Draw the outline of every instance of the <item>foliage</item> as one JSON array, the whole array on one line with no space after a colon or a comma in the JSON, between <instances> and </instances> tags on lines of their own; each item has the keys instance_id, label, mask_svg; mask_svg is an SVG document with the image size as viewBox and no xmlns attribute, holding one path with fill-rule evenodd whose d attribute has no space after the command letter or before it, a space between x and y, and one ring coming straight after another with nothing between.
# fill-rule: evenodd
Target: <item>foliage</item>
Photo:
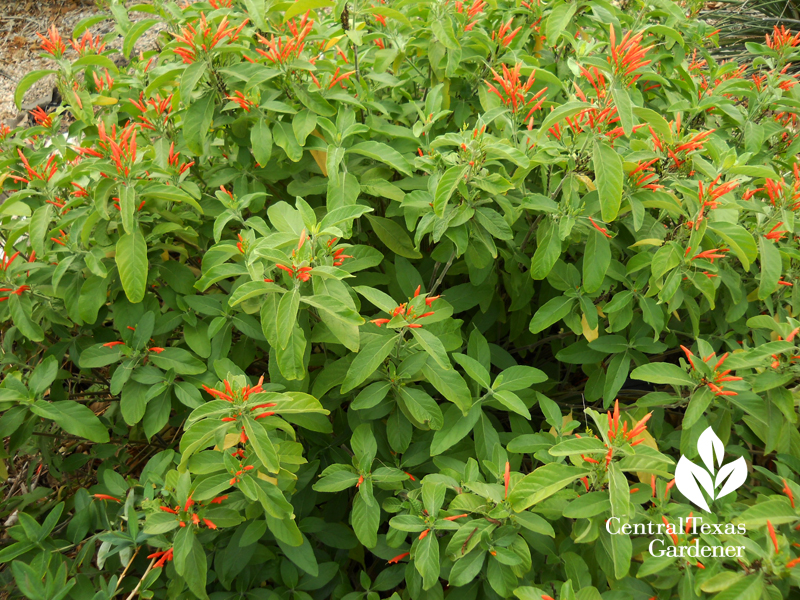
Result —
<instances>
[{"instance_id":1,"label":"foliage","mask_svg":"<svg viewBox=\"0 0 800 600\"><path fill-rule=\"evenodd\" d=\"M797 55L794 38L776 31L765 44L749 44L746 64L717 63L710 53L718 34L668 0L630 3L622 10L603 0L348 3L330 0L208 0L185 6L159 0L129 8L112 1L107 14L80 22L68 47L54 28L42 40L54 69L26 76L17 92L17 102L36 80L54 71L64 104L52 114L36 113L36 127L2 132L0 228L5 249L1 272L2 368L0 433L15 484L0 507L9 534L0 552L6 593L31 599L188 598L493 598L546 599L784 598L796 594L800 444L797 424L800 306L798 227L798 86L786 68ZM701 514L672 483L680 455L698 465L698 439L711 426L714 450L749 464L744 487L711 501L705 523L745 525L746 530L659 533L660 544L744 547L742 557L698 559L651 556L651 536L608 533L605 522L661 526ZM158 51L132 56L137 39L160 21L168 26ZM92 38L85 29L110 16L117 24L109 39ZM125 67L104 44L121 35Z\"/></svg>"}]
</instances>

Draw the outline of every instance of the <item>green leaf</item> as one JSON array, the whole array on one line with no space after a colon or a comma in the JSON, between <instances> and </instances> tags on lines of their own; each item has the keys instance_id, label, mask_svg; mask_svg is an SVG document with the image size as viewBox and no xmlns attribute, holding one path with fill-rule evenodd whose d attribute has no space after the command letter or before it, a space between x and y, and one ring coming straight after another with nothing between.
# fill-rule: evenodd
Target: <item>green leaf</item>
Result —
<instances>
[{"instance_id":1,"label":"green leaf","mask_svg":"<svg viewBox=\"0 0 800 600\"><path fill-rule=\"evenodd\" d=\"M619 580L623 579L629 572L632 556L632 544L630 536L621 533L612 535L603 527L600 532L600 540L603 547L610 558L614 567L613 578ZM609 578L613 574L609 573Z\"/></svg>"},{"instance_id":2,"label":"green leaf","mask_svg":"<svg viewBox=\"0 0 800 600\"><path fill-rule=\"evenodd\" d=\"M455 165L448 168L438 181L434 197L433 205L434 213L441 218L444 214L448 201L458 186L459 182L463 180L465 174L467 173L468 167Z\"/></svg>"},{"instance_id":3,"label":"green leaf","mask_svg":"<svg viewBox=\"0 0 800 600\"><path fill-rule=\"evenodd\" d=\"M540 307L532 319L529 328L532 333L538 333L549 327L563 318L570 313L575 302L575 298L569 298L565 296L561 296L552 299Z\"/></svg>"},{"instance_id":4,"label":"green leaf","mask_svg":"<svg viewBox=\"0 0 800 600\"><path fill-rule=\"evenodd\" d=\"M356 535L360 542L367 548L374 548L378 542L378 528L380 524L380 505L375 500L368 504L362 497L361 491L354 497L351 515L351 524Z\"/></svg>"},{"instance_id":5,"label":"green leaf","mask_svg":"<svg viewBox=\"0 0 800 600\"><path fill-rule=\"evenodd\" d=\"M26 92L37 82L43 78L51 74L56 73L56 71L51 69L31 71L21 78L17 85L14 96L14 102L18 110L21 109L21 103Z\"/></svg>"},{"instance_id":6,"label":"green leaf","mask_svg":"<svg viewBox=\"0 0 800 600\"><path fill-rule=\"evenodd\" d=\"M452 369L447 353L442 343L437 336L422 328L410 329L415 339L422 347L436 362L442 369L447 370Z\"/></svg>"},{"instance_id":7,"label":"green leaf","mask_svg":"<svg viewBox=\"0 0 800 600\"><path fill-rule=\"evenodd\" d=\"M466 415L462 414L461 409L455 404L446 408L443 417L443 425L439 430L435 431L430 448L431 455L434 456L441 454L466 437L473 429L482 414L481 404L474 404Z\"/></svg>"},{"instance_id":8,"label":"green leaf","mask_svg":"<svg viewBox=\"0 0 800 600\"><path fill-rule=\"evenodd\" d=\"M15 294L11 294L6 296L8 300L9 313L14 324L25 337L35 342L41 342L44 338L44 333L40 325L31 320L31 308L29 299L27 297L23 299L20 295Z\"/></svg>"},{"instance_id":9,"label":"green leaf","mask_svg":"<svg viewBox=\"0 0 800 600\"><path fill-rule=\"evenodd\" d=\"M129 301L133 303L138 303L142 301L145 294L148 272L147 245L140 230L122 235L117 242L115 258L123 288Z\"/></svg>"},{"instance_id":10,"label":"green leaf","mask_svg":"<svg viewBox=\"0 0 800 600\"><path fill-rule=\"evenodd\" d=\"M278 307L276 318L278 337L278 341L281 349L286 349L296 321L300 300L300 295L297 288L290 293L284 294L281 298Z\"/></svg>"},{"instance_id":11,"label":"green leaf","mask_svg":"<svg viewBox=\"0 0 800 600\"><path fill-rule=\"evenodd\" d=\"M624 174L622 160L616 151L606 141L600 142L595 140L593 148L593 154L592 158L596 184L600 200L602 219L606 222L611 222L615 220L620 208L623 188Z\"/></svg>"},{"instance_id":12,"label":"green leaf","mask_svg":"<svg viewBox=\"0 0 800 600\"><path fill-rule=\"evenodd\" d=\"M122 49L122 53L125 58L129 59L137 40L149 29L161 21L158 19L144 19L133 24L125 35ZM116 72L116 65L114 65L114 72ZM203 60L198 62L205 64Z\"/></svg>"},{"instance_id":13,"label":"green leaf","mask_svg":"<svg viewBox=\"0 0 800 600\"><path fill-rule=\"evenodd\" d=\"M265 428L258 422L248 417L244 421L245 431L251 444L256 454L266 469L273 473L277 473L280 469L279 458Z\"/></svg>"},{"instance_id":14,"label":"green leaf","mask_svg":"<svg viewBox=\"0 0 800 600\"><path fill-rule=\"evenodd\" d=\"M783 269L781 254L776 245L771 241L762 236L759 239L759 250L761 271L758 292L759 301L767 298L776 291Z\"/></svg>"},{"instance_id":15,"label":"green leaf","mask_svg":"<svg viewBox=\"0 0 800 600\"><path fill-rule=\"evenodd\" d=\"M264 119L259 119L251 129L250 136L252 151L257 164L262 167L266 166L269 162L272 153L273 141L272 134L268 124Z\"/></svg>"},{"instance_id":16,"label":"green leaf","mask_svg":"<svg viewBox=\"0 0 800 600\"><path fill-rule=\"evenodd\" d=\"M389 145L384 143L372 141L367 141L356 144L346 150L349 153L353 153L365 156L386 164L403 174L410 177L413 171L413 167L402 155Z\"/></svg>"},{"instance_id":17,"label":"green leaf","mask_svg":"<svg viewBox=\"0 0 800 600\"><path fill-rule=\"evenodd\" d=\"M375 372L375 371L389 355L397 344L399 335L383 336L373 340L361 349L351 364L345 377L340 393L344 394L353 389L359 385Z\"/></svg>"},{"instance_id":18,"label":"green leaf","mask_svg":"<svg viewBox=\"0 0 800 600\"><path fill-rule=\"evenodd\" d=\"M71 400L64 400L56 402L48 402L38 399L31 407L32 412L42 417L53 420L67 433L98 443L107 443L109 439L108 430L88 407Z\"/></svg>"},{"instance_id":19,"label":"green leaf","mask_svg":"<svg viewBox=\"0 0 800 600\"><path fill-rule=\"evenodd\" d=\"M585 469L557 463L551 463L538 468L518 482L509 494L508 499L515 512L520 512L554 494L579 478L587 475L589 471Z\"/></svg>"},{"instance_id":20,"label":"green leaf","mask_svg":"<svg viewBox=\"0 0 800 600\"><path fill-rule=\"evenodd\" d=\"M620 123L623 128L624 134L629 137L633 130L634 120L631 100L626 88L625 89L617 80L612 86L611 92L615 104L617 108L617 113L620 118Z\"/></svg>"},{"instance_id":21,"label":"green leaf","mask_svg":"<svg viewBox=\"0 0 800 600\"><path fill-rule=\"evenodd\" d=\"M98 368L103 367L118 361L123 357L118 346L107 347L103 344L96 344L81 352L79 362L80 368L85 369Z\"/></svg>"},{"instance_id":22,"label":"green leaf","mask_svg":"<svg viewBox=\"0 0 800 600\"><path fill-rule=\"evenodd\" d=\"M212 121L215 108L215 93L208 93L190 105L185 114L183 130L184 138L188 147L194 154L199 155L203 154L204 142Z\"/></svg>"},{"instance_id":23,"label":"green leaf","mask_svg":"<svg viewBox=\"0 0 800 600\"><path fill-rule=\"evenodd\" d=\"M761 572L756 575L749 575L741 579L723 591L714 596L712 600L758 600L763 597L762 594L764 592L763 577Z\"/></svg>"},{"instance_id":24,"label":"green leaf","mask_svg":"<svg viewBox=\"0 0 800 600\"><path fill-rule=\"evenodd\" d=\"M432 385L448 400L458 406L462 413L466 415L472 405L472 396L466 382L457 371L451 368L445 369L440 367L436 362L429 359L423 367L422 372L425 376L428 382Z\"/></svg>"},{"instance_id":25,"label":"green leaf","mask_svg":"<svg viewBox=\"0 0 800 600\"><path fill-rule=\"evenodd\" d=\"M141 196L146 198L153 197L169 202L176 202L189 204L197 210L202 215L203 211L196 199L186 192L175 186L170 186L163 184L156 184L149 186L141 191Z\"/></svg>"},{"instance_id":26,"label":"green leaf","mask_svg":"<svg viewBox=\"0 0 800 600\"><path fill-rule=\"evenodd\" d=\"M586 293L591 294L600 289L611 262L611 250L609 240L599 231L593 228L589 234L583 257L583 288Z\"/></svg>"},{"instance_id":27,"label":"green leaf","mask_svg":"<svg viewBox=\"0 0 800 600\"><path fill-rule=\"evenodd\" d=\"M545 33L547 40L547 45L552 47L557 45L559 37L569 23L576 12L578 7L577 3L572 3L560 2L553 7L547 19L545 26Z\"/></svg>"},{"instance_id":28,"label":"green leaf","mask_svg":"<svg viewBox=\"0 0 800 600\"><path fill-rule=\"evenodd\" d=\"M749 271L751 263L756 260L758 253L758 249L751 233L746 229L740 225L721 221L709 221L708 230L720 236L736 255L742 263L745 271Z\"/></svg>"},{"instance_id":29,"label":"green leaf","mask_svg":"<svg viewBox=\"0 0 800 600\"><path fill-rule=\"evenodd\" d=\"M423 579L423 589L430 589L437 583L440 571L439 546L438 540L435 534L431 532L424 538L416 543L416 549L414 555L414 566Z\"/></svg>"},{"instance_id":30,"label":"green leaf","mask_svg":"<svg viewBox=\"0 0 800 600\"><path fill-rule=\"evenodd\" d=\"M518 391L528 389L533 385L547 381L548 377L544 372L536 368L522 365L515 365L504 370L497 376L491 388L497 391Z\"/></svg>"},{"instance_id":31,"label":"green leaf","mask_svg":"<svg viewBox=\"0 0 800 600\"><path fill-rule=\"evenodd\" d=\"M332 8L334 4L333 0L294 0L286 10L284 14L284 23L288 23L291 19L308 11L323 8Z\"/></svg>"},{"instance_id":32,"label":"green leaf","mask_svg":"<svg viewBox=\"0 0 800 600\"><path fill-rule=\"evenodd\" d=\"M542 280L550 273L561 255L561 241L558 234L558 228L554 225L550 224L540 239L531 261L531 267L530 271L531 277L535 280Z\"/></svg>"},{"instance_id":33,"label":"green leaf","mask_svg":"<svg viewBox=\"0 0 800 600\"><path fill-rule=\"evenodd\" d=\"M405 229L393 220L387 218L370 215L365 215L372 226L374 232L383 243L394 253L409 259L418 259L422 258L422 254L414 248L413 244Z\"/></svg>"},{"instance_id":34,"label":"green leaf","mask_svg":"<svg viewBox=\"0 0 800 600\"><path fill-rule=\"evenodd\" d=\"M609 450L601 440L594 438L583 437L570 439L563 441L550 448L548 452L553 456L567 456L585 454L604 454Z\"/></svg>"},{"instance_id":35,"label":"green leaf","mask_svg":"<svg viewBox=\"0 0 800 600\"><path fill-rule=\"evenodd\" d=\"M181 348L171 347L167 347L160 353L149 353L149 360L155 365L165 370L173 369L177 374L184 375L197 375L203 373L207 370L205 363L196 358L189 352Z\"/></svg>"},{"instance_id":36,"label":"green leaf","mask_svg":"<svg viewBox=\"0 0 800 600\"><path fill-rule=\"evenodd\" d=\"M692 379L691 376L678 366L670 363L649 363L638 367L633 370L630 375L631 378L658 384L665 384L681 386L696 386L697 382Z\"/></svg>"},{"instance_id":37,"label":"green leaf","mask_svg":"<svg viewBox=\"0 0 800 600\"><path fill-rule=\"evenodd\" d=\"M459 353L454 353L453 357L456 361L474 381L478 382L483 388L489 388L491 384L490 375L484 366L478 361L466 355Z\"/></svg>"}]
</instances>

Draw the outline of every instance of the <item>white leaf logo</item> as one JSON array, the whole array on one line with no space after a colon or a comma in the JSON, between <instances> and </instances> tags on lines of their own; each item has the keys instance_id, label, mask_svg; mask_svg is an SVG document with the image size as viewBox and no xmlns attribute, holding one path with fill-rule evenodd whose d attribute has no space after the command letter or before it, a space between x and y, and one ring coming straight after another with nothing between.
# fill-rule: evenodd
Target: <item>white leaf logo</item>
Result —
<instances>
[{"instance_id":1,"label":"white leaf logo","mask_svg":"<svg viewBox=\"0 0 800 600\"><path fill-rule=\"evenodd\" d=\"M701 435L698 440L698 452L705 466L705 469L683 456L679 460L675 473L675 484L684 496L697 506L710 513L710 509L703 492L712 500L721 498L736 490L747 480L747 466L743 457L725 465L721 465L724 455L724 445L710 426ZM714 492L721 487L719 494Z\"/></svg>"}]
</instances>

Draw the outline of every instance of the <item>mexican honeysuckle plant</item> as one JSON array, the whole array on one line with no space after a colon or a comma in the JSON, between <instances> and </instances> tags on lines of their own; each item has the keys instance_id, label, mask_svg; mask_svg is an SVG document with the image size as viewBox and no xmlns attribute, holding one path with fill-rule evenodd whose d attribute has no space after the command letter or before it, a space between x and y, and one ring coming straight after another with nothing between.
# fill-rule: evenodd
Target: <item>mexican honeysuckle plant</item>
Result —
<instances>
[{"instance_id":1,"label":"mexican honeysuckle plant","mask_svg":"<svg viewBox=\"0 0 800 600\"><path fill-rule=\"evenodd\" d=\"M33 111L34 126L0 130L0 370L1 477L0 596L35 600L186 599L483 599L556 600L779 599L800 594L800 439L797 407L800 372L800 89L796 78L800 36L782 27L731 60L718 59L719 30L672 1L509 0L210 0L138 4L109 0L71 32L52 28L41 35L41 51L51 66L21 79L15 101L44 76L53 76L63 103L53 111ZM139 53L137 41L158 24L157 47ZM101 37L91 27L112 19L114 31Z\"/></svg>"}]
</instances>

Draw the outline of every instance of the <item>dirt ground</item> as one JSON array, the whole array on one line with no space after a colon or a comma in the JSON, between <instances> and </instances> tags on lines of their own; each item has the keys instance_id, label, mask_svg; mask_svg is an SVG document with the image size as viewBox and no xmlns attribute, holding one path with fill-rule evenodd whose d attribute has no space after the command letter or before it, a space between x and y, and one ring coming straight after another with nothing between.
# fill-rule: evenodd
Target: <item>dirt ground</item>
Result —
<instances>
[{"instance_id":1,"label":"dirt ground","mask_svg":"<svg viewBox=\"0 0 800 600\"><path fill-rule=\"evenodd\" d=\"M40 41L36 35L37 31L43 34L54 24L66 42L71 39L74 28L84 18L107 11L101 10L95 0L0 0L0 123L6 122L13 127L26 117L27 111L20 112L14 104L14 92L20 79L29 72L41 69L52 68L53 64L49 59L40 58ZM52 76L40 81L27 92L23 100L23 105L30 109L36 104L46 102L51 96L54 86ZM165 27L157 25L140 38L134 49L134 53L155 47L157 35ZM114 32L114 22L110 18L93 26L88 30L94 35L106 35ZM153 16L133 11L129 16L132 22ZM108 40L107 48L121 47L122 38L116 35L116 39ZM126 5L148 3L148 0L137 0ZM75 52L69 49L66 56L73 56Z\"/></svg>"}]
</instances>

